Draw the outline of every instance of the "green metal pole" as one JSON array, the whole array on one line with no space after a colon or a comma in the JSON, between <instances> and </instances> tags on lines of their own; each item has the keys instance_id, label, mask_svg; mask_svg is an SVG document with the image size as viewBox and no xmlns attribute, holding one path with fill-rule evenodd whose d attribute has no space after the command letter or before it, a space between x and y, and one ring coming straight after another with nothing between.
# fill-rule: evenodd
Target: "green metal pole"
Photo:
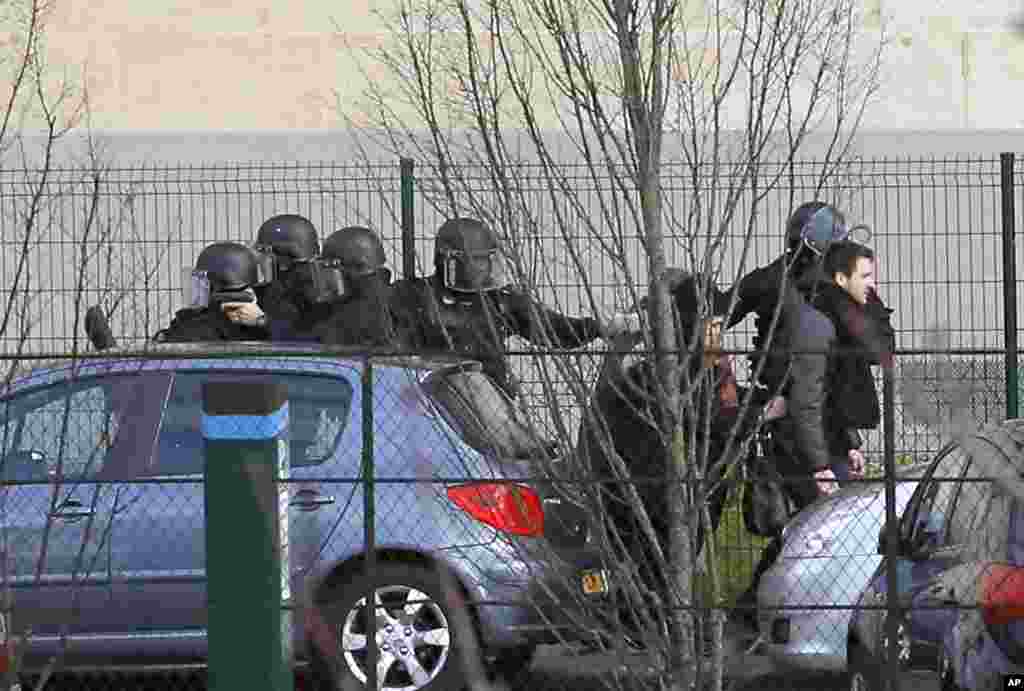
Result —
<instances>
[{"instance_id":1,"label":"green metal pole","mask_svg":"<svg viewBox=\"0 0 1024 691\"><path fill-rule=\"evenodd\" d=\"M287 581L287 506L279 500L279 477L288 475L288 412L286 387L269 379L244 382L219 381L203 384L202 430L205 441L205 512L208 609L208 687L213 691L241 689L293 690L290 612L283 606Z\"/></svg>"},{"instance_id":2,"label":"green metal pole","mask_svg":"<svg viewBox=\"0 0 1024 691\"><path fill-rule=\"evenodd\" d=\"M362 401L362 473L364 480L364 528L365 558L364 563L372 584L376 565L375 542L374 426L373 385L373 367L371 358L367 356L364 360L361 397ZM371 627L374 635L367 635L367 689L377 689L380 685L377 678L377 664L379 657L378 643L376 637L378 613L375 606L375 584L371 586L366 594L366 603L367 621L372 622Z\"/></svg>"},{"instance_id":3,"label":"green metal pole","mask_svg":"<svg viewBox=\"0 0 1024 691\"><path fill-rule=\"evenodd\" d=\"M1000 157L1001 179L1004 316L1004 333L1006 388L1006 414L1008 419L1018 418L1019 410L1019 381L1017 330L1017 292L1015 226L1015 196L1014 169L1015 157L1013 153L1003 153Z\"/></svg>"},{"instance_id":4,"label":"green metal pole","mask_svg":"<svg viewBox=\"0 0 1024 691\"><path fill-rule=\"evenodd\" d=\"M414 161L409 158L400 158L401 218L402 240L403 279L411 279L415 277L415 260L416 256L415 241L414 198Z\"/></svg>"}]
</instances>

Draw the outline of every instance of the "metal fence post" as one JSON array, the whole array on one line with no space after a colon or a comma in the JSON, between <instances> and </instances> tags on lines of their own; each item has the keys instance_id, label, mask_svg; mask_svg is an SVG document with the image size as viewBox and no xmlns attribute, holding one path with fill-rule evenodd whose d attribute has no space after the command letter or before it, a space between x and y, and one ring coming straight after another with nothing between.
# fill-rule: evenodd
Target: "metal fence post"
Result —
<instances>
[{"instance_id":1,"label":"metal fence post","mask_svg":"<svg viewBox=\"0 0 1024 691\"><path fill-rule=\"evenodd\" d=\"M401 189L401 214L403 278L410 279L415 277L416 267L415 229L414 222L414 161L409 158L400 158Z\"/></svg>"},{"instance_id":2,"label":"metal fence post","mask_svg":"<svg viewBox=\"0 0 1024 691\"><path fill-rule=\"evenodd\" d=\"M268 380L241 382L220 381L204 383L201 425L204 441L204 486L208 606L209 688L215 691L244 688L291 691L293 687L290 611L283 607L288 596L287 501L281 501L279 478L288 474L288 412L286 388L280 383Z\"/></svg>"},{"instance_id":3,"label":"metal fence post","mask_svg":"<svg viewBox=\"0 0 1024 691\"><path fill-rule=\"evenodd\" d=\"M1015 158L1013 153L1001 153L1000 158L1000 180L1002 204L1002 233L1005 361L1006 391L1006 415L1008 419L1017 418L1019 393L1018 386L1016 255L1015 244L1015 201L1014 168Z\"/></svg>"},{"instance_id":4,"label":"metal fence post","mask_svg":"<svg viewBox=\"0 0 1024 691\"><path fill-rule=\"evenodd\" d=\"M376 563L375 540L375 494L374 471L374 420L372 359L368 355L364 360L361 395L362 401L362 467L364 502L364 521L365 565L371 586L366 595L368 657L367 662L367 689L376 689L381 686L377 678L379 653L376 637L377 623L376 601L375 572Z\"/></svg>"},{"instance_id":5,"label":"metal fence post","mask_svg":"<svg viewBox=\"0 0 1024 691\"><path fill-rule=\"evenodd\" d=\"M898 570L900 528L896 510L895 417L895 394L894 390L895 360L888 366L883 368L883 412L884 464L886 534L886 601L885 636L889 643L884 650L886 688L896 691L899 687L898 681L900 669L898 656L899 624L900 615Z\"/></svg>"}]
</instances>

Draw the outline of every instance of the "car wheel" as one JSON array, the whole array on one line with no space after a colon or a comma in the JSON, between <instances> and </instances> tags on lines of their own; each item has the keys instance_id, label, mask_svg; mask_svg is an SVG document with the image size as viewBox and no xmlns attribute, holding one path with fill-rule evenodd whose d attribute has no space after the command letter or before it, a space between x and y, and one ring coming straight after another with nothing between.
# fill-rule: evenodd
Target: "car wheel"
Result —
<instances>
[{"instance_id":1,"label":"car wheel","mask_svg":"<svg viewBox=\"0 0 1024 691\"><path fill-rule=\"evenodd\" d=\"M322 689L366 688L369 651L367 645L368 620L365 609L367 594L373 587L377 604L375 628L378 651L377 678L378 689L402 689L406 691L461 689L466 686L466 676L459 652L467 643L465 635L475 636L475 631L459 631L444 597L441 579L436 572L422 567L378 564L372 576L360 572L345 583L333 586L319 601L320 616L329 634L325 639L334 645L332 650L324 650L323 638L318 645L316 636L310 647L311 670L315 688Z\"/></svg>"},{"instance_id":2,"label":"car wheel","mask_svg":"<svg viewBox=\"0 0 1024 691\"><path fill-rule=\"evenodd\" d=\"M881 666L861 644L851 641L849 645L848 655L849 691L880 691L883 687L883 680L881 674Z\"/></svg>"},{"instance_id":3,"label":"car wheel","mask_svg":"<svg viewBox=\"0 0 1024 691\"><path fill-rule=\"evenodd\" d=\"M493 678L515 684L522 678L532 663L536 652L536 647L528 645L502 649L495 651L488 665L488 670Z\"/></svg>"}]
</instances>

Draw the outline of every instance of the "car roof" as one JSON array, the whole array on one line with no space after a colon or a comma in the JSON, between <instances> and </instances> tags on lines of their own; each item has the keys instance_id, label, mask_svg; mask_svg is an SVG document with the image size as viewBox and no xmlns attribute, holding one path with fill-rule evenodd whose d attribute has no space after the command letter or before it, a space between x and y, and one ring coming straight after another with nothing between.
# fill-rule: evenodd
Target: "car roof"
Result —
<instances>
[{"instance_id":1,"label":"car roof","mask_svg":"<svg viewBox=\"0 0 1024 691\"><path fill-rule=\"evenodd\" d=\"M179 369L208 369L212 367L231 369L263 368L328 372L336 373L343 369L361 371L367 355L376 367L421 371L423 375L445 370L479 370L480 363L455 355L431 352L418 355L395 354L391 349L341 348L309 342L243 342L147 343L141 348L120 347L76 356L69 354L43 358L25 358L7 385L0 386L0 395L9 395L21 390L64 380L73 376L84 377L106 374Z\"/></svg>"}]
</instances>

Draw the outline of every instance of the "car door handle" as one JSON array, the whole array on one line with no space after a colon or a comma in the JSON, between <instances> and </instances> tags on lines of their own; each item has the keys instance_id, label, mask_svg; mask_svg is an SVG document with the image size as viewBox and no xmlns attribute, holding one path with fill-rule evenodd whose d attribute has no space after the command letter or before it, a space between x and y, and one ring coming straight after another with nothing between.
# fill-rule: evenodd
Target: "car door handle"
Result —
<instances>
[{"instance_id":1,"label":"car door handle","mask_svg":"<svg viewBox=\"0 0 1024 691\"><path fill-rule=\"evenodd\" d=\"M83 518L92 517L95 512L91 509L83 508L83 504L75 500L67 500L60 505L56 511L51 514L52 518L64 520L79 520Z\"/></svg>"},{"instance_id":2,"label":"car door handle","mask_svg":"<svg viewBox=\"0 0 1024 691\"><path fill-rule=\"evenodd\" d=\"M331 495L324 495L313 490L299 490L291 501L289 505L303 510L310 511L315 510L323 506L335 503L335 497Z\"/></svg>"}]
</instances>

